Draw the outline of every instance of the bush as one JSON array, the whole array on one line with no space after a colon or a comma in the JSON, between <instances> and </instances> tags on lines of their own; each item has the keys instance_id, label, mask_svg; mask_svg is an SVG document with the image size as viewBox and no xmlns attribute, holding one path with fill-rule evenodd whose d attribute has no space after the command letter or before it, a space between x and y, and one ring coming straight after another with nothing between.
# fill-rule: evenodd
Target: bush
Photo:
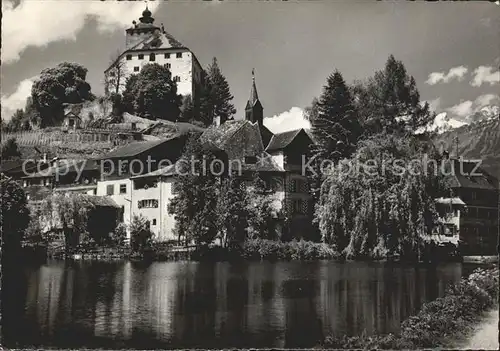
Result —
<instances>
[{"instance_id":1,"label":"bush","mask_svg":"<svg viewBox=\"0 0 500 351\"><path fill-rule=\"evenodd\" d=\"M110 233L111 244L117 247L123 247L127 238L126 229L126 225L123 223L119 223L115 229L112 233Z\"/></svg>"},{"instance_id":2,"label":"bush","mask_svg":"<svg viewBox=\"0 0 500 351\"><path fill-rule=\"evenodd\" d=\"M344 336L340 337L330 336L324 339L323 346L330 348L382 349L410 349L431 348L446 346L458 338L462 337L472 330L472 326L479 320L482 313L498 303L499 281L499 272L497 268L488 270L479 269L447 290L445 296L424 304L418 314L409 318L402 323L400 335L393 334L369 336L364 335L351 337Z\"/></svg>"},{"instance_id":3,"label":"bush","mask_svg":"<svg viewBox=\"0 0 500 351\"><path fill-rule=\"evenodd\" d=\"M337 254L329 245L322 243L316 243L304 240L287 242L276 241L261 239L249 239L244 244L242 250L243 257L247 259L274 260L280 259L283 260L305 260L328 259L334 259L339 258Z\"/></svg>"}]
</instances>

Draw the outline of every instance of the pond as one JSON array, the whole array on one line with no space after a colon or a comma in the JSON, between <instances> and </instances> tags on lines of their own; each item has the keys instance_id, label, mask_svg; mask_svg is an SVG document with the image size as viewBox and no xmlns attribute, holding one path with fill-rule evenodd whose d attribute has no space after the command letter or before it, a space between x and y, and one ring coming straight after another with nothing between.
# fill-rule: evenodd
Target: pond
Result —
<instances>
[{"instance_id":1,"label":"pond","mask_svg":"<svg viewBox=\"0 0 500 351\"><path fill-rule=\"evenodd\" d=\"M402 320L418 311L422 303L442 296L447 286L458 281L464 275L469 274L474 267L458 263L414 266L390 263L337 263L328 261L306 262L251 262L239 263L157 262L148 264L127 262L73 262L51 261L42 266L19 267L15 273L8 274L2 285L8 288L2 299L3 344L8 347L25 347L29 346L69 348L91 347L112 348L194 348L265 347L288 348L313 347L328 334L350 335L397 332Z\"/></svg>"}]
</instances>

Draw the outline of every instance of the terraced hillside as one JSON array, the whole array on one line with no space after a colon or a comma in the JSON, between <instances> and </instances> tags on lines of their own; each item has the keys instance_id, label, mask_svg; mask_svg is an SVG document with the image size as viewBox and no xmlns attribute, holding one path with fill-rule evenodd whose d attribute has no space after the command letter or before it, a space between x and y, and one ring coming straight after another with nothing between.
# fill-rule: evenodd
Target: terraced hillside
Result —
<instances>
[{"instance_id":1,"label":"terraced hillside","mask_svg":"<svg viewBox=\"0 0 500 351\"><path fill-rule=\"evenodd\" d=\"M457 153L457 145L456 140L458 136L458 155L468 159L479 159L483 160L483 165L486 170L500 179L500 119L496 118L479 122L473 124L460 127L441 134L436 137L436 144L444 147L454 157Z\"/></svg>"}]
</instances>

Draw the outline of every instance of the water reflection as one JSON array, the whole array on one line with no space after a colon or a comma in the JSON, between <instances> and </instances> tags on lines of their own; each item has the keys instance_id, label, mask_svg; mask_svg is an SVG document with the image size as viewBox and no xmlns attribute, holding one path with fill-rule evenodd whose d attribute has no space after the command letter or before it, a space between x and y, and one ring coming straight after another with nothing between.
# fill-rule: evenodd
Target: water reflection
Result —
<instances>
[{"instance_id":1,"label":"water reflection","mask_svg":"<svg viewBox=\"0 0 500 351\"><path fill-rule=\"evenodd\" d=\"M422 303L442 295L448 285L459 280L468 269L459 264L417 267L376 263L289 262L271 263L266 262L233 264L225 263L168 262L150 264L81 262L75 263L51 262L39 267L26 267L14 275L17 285L8 285L19 293L4 294L2 309L4 320L3 341L8 346L38 346L119 348L124 347L146 348L251 347L312 347L327 334L348 335L397 332L401 321L418 310Z\"/></svg>"}]
</instances>

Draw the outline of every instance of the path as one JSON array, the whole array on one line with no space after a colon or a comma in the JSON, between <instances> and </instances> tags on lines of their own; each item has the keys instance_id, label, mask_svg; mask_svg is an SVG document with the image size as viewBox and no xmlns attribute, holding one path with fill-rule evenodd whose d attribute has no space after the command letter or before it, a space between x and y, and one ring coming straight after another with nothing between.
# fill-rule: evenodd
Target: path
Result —
<instances>
[{"instance_id":1,"label":"path","mask_svg":"<svg viewBox=\"0 0 500 351\"><path fill-rule=\"evenodd\" d=\"M484 320L478 327L476 331L462 349L465 350L498 350L499 348L499 310L495 310L487 313Z\"/></svg>"}]
</instances>

